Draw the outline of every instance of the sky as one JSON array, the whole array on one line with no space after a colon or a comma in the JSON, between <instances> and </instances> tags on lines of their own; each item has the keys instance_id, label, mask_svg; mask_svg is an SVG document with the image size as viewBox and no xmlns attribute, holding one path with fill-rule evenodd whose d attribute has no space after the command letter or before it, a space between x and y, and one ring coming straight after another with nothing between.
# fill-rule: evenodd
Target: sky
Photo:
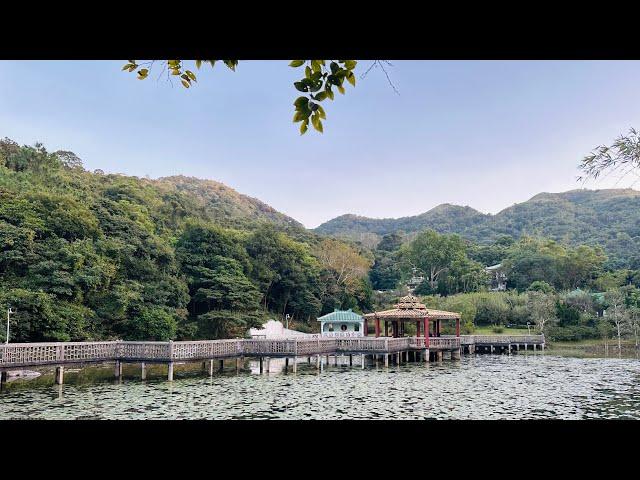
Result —
<instances>
[{"instance_id":1,"label":"sky","mask_svg":"<svg viewBox=\"0 0 640 480\"><path fill-rule=\"evenodd\" d=\"M110 61L0 61L0 137L8 137L22 144L44 143L48 150L71 150L84 160L85 169L154 178L180 174L219 181L247 195L257 198L312 228L345 212L377 218L417 215L443 203L467 205L485 213L494 213L542 192L558 192L578 188L629 187L631 180L610 178L584 184L576 182L579 161L597 145L608 144L631 127L640 128L640 61L392 61L388 72L397 94L379 68L372 69L365 78L359 78L372 61L358 61L356 89L347 84L347 94L323 103L327 116L322 135L311 129L302 137L293 121L293 100L299 95L292 85L303 74L285 61L241 61L234 73L221 64L199 70L198 83L188 90L156 79L161 69L155 68L144 82L121 70L126 60Z\"/></svg>"}]
</instances>

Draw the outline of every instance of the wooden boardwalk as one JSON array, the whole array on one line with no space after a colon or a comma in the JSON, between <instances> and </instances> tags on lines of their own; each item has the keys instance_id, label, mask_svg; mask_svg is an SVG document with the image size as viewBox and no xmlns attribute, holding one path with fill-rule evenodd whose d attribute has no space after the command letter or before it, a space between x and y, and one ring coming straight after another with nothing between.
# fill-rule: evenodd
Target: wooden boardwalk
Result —
<instances>
[{"instance_id":1,"label":"wooden boardwalk","mask_svg":"<svg viewBox=\"0 0 640 480\"><path fill-rule=\"evenodd\" d=\"M451 359L459 359L462 351L473 353L479 348L491 346L491 350L507 345L510 352L513 345L544 345L544 336L493 336L429 337L429 348L425 347L425 337L403 337L399 338L381 337L343 337L325 338L321 337L286 339L245 339L163 342L111 341L97 342L13 343L0 345L0 371L5 382L7 370L50 365L57 365L56 382L62 383L64 365L116 362L116 375L121 377L122 363L141 363L145 377L145 363L161 363L169 365L169 380L173 379L173 362L210 361L210 372L215 359L221 361L227 358L241 359L247 357L259 358L262 366L262 358L293 358L294 370L297 357L316 357L332 355L362 355L364 364L364 356L371 355L376 359L382 355L387 366L390 355L407 355L413 351L413 359L428 361L430 355L441 360L443 351L451 352Z\"/></svg>"}]
</instances>

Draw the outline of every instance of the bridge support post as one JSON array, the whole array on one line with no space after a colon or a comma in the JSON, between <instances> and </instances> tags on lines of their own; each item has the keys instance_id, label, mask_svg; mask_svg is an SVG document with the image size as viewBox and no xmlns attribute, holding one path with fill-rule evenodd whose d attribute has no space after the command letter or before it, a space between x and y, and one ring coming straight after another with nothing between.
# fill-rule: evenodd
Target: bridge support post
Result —
<instances>
[{"instance_id":1,"label":"bridge support post","mask_svg":"<svg viewBox=\"0 0 640 480\"><path fill-rule=\"evenodd\" d=\"M287 357L285 357L285 366L284 370L286 374L288 372L289 362L289 358Z\"/></svg>"},{"instance_id":2,"label":"bridge support post","mask_svg":"<svg viewBox=\"0 0 640 480\"><path fill-rule=\"evenodd\" d=\"M146 367L145 362L141 362L141 378L142 380L146 380L147 376Z\"/></svg>"},{"instance_id":3,"label":"bridge support post","mask_svg":"<svg viewBox=\"0 0 640 480\"><path fill-rule=\"evenodd\" d=\"M220 360L219 361L219 371L222 372L224 368L224 360L222 359Z\"/></svg>"},{"instance_id":4,"label":"bridge support post","mask_svg":"<svg viewBox=\"0 0 640 480\"><path fill-rule=\"evenodd\" d=\"M429 363L430 360L429 355L430 357L430 353L429 349L425 349L423 353L425 363Z\"/></svg>"},{"instance_id":5,"label":"bridge support post","mask_svg":"<svg viewBox=\"0 0 640 480\"><path fill-rule=\"evenodd\" d=\"M361 369L364 370L365 368L366 356L367 355L363 354L361 356Z\"/></svg>"},{"instance_id":6,"label":"bridge support post","mask_svg":"<svg viewBox=\"0 0 640 480\"><path fill-rule=\"evenodd\" d=\"M241 366L241 359L242 358L238 357L236 359L236 373L239 373Z\"/></svg>"},{"instance_id":7,"label":"bridge support post","mask_svg":"<svg viewBox=\"0 0 640 480\"><path fill-rule=\"evenodd\" d=\"M209 376L212 376L213 374L213 366L214 362L213 360L209 360Z\"/></svg>"},{"instance_id":8,"label":"bridge support post","mask_svg":"<svg viewBox=\"0 0 640 480\"><path fill-rule=\"evenodd\" d=\"M490 347L490 353L492 353L493 355L494 351L494 347L492 344Z\"/></svg>"},{"instance_id":9,"label":"bridge support post","mask_svg":"<svg viewBox=\"0 0 640 480\"><path fill-rule=\"evenodd\" d=\"M7 381L7 372L3 370L3 371L0 372L0 390L3 389Z\"/></svg>"},{"instance_id":10,"label":"bridge support post","mask_svg":"<svg viewBox=\"0 0 640 480\"><path fill-rule=\"evenodd\" d=\"M174 364L173 362L169 362L168 365L168 381L172 382L174 378Z\"/></svg>"},{"instance_id":11,"label":"bridge support post","mask_svg":"<svg viewBox=\"0 0 640 480\"><path fill-rule=\"evenodd\" d=\"M460 348L452 351L451 352L451 359L454 360L460 360L461 358L461 353Z\"/></svg>"},{"instance_id":12,"label":"bridge support post","mask_svg":"<svg viewBox=\"0 0 640 480\"><path fill-rule=\"evenodd\" d=\"M545 348L545 344L543 342L541 345L541 349L543 352Z\"/></svg>"},{"instance_id":13,"label":"bridge support post","mask_svg":"<svg viewBox=\"0 0 640 480\"><path fill-rule=\"evenodd\" d=\"M122 362L120 361L116 361L115 363L115 367L114 376L119 379L122 377Z\"/></svg>"},{"instance_id":14,"label":"bridge support post","mask_svg":"<svg viewBox=\"0 0 640 480\"><path fill-rule=\"evenodd\" d=\"M437 352L436 353L437 357L437 361L439 362L443 361L444 355L443 356L443 351L439 351Z\"/></svg>"},{"instance_id":15,"label":"bridge support post","mask_svg":"<svg viewBox=\"0 0 640 480\"><path fill-rule=\"evenodd\" d=\"M327 367L329 365L329 361L330 361L329 355L326 355L325 357Z\"/></svg>"},{"instance_id":16,"label":"bridge support post","mask_svg":"<svg viewBox=\"0 0 640 480\"><path fill-rule=\"evenodd\" d=\"M388 367L389 365L389 354L384 354L384 363L385 367Z\"/></svg>"},{"instance_id":17,"label":"bridge support post","mask_svg":"<svg viewBox=\"0 0 640 480\"><path fill-rule=\"evenodd\" d=\"M261 355L259 358L259 373L262 374L263 372L263 358Z\"/></svg>"},{"instance_id":18,"label":"bridge support post","mask_svg":"<svg viewBox=\"0 0 640 480\"><path fill-rule=\"evenodd\" d=\"M316 368L319 369L320 369L321 362L320 355L317 355L316 358Z\"/></svg>"},{"instance_id":19,"label":"bridge support post","mask_svg":"<svg viewBox=\"0 0 640 480\"><path fill-rule=\"evenodd\" d=\"M508 355L512 355L511 354L512 345L510 343L507 348L508 352Z\"/></svg>"},{"instance_id":20,"label":"bridge support post","mask_svg":"<svg viewBox=\"0 0 640 480\"><path fill-rule=\"evenodd\" d=\"M533 351L536 351L536 345L534 342L533 347Z\"/></svg>"},{"instance_id":21,"label":"bridge support post","mask_svg":"<svg viewBox=\"0 0 640 480\"><path fill-rule=\"evenodd\" d=\"M310 366L311 362L311 358L309 355L307 358L307 362Z\"/></svg>"},{"instance_id":22,"label":"bridge support post","mask_svg":"<svg viewBox=\"0 0 640 480\"><path fill-rule=\"evenodd\" d=\"M353 366L353 361L352 354L350 354L349 357L349 365L350 367Z\"/></svg>"},{"instance_id":23,"label":"bridge support post","mask_svg":"<svg viewBox=\"0 0 640 480\"><path fill-rule=\"evenodd\" d=\"M337 354L335 354L334 357L334 366L337 366L338 362L337 358L338 358Z\"/></svg>"},{"instance_id":24,"label":"bridge support post","mask_svg":"<svg viewBox=\"0 0 640 480\"><path fill-rule=\"evenodd\" d=\"M295 355L293 358L293 373L296 374L297 372L297 358Z\"/></svg>"},{"instance_id":25,"label":"bridge support post","mask_svg":"<svg viewBox=\"0 0 640 480\"><path fill-rule=\"evenodd\" d=\"M60 385L64 384L64 366L57 366L55 372L55 384Z\"/></svg>"},{"instance_id":26,"label":"bridge support post","mask_svg":"<svg viewBox=\"0 0 640 480\"><path fill-rule=\"evenodd\" d=\"M266 373L270 373L270 362L271 358L269 357L267 357L265 358L266 362Z\"/></svg>"}]
</instances>

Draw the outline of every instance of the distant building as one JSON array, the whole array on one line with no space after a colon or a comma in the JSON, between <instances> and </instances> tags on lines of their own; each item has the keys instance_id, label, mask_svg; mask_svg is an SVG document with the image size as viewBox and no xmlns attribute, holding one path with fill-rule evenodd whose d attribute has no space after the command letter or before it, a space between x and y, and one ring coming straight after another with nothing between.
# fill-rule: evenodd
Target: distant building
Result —
<instances>
[{"instance_id":1,"label":"distant building","mask_svg":"<svg viewBox=\"0 0 640 480\"><path fill-rule=\"evenodd\" d=\"M507 277L503 270L502 264L500 263L492 266L485 267L485 271L489 278L488 282L490 291L505 291L507 287Z\"/></svg>"},{"instance_id":2,"label":"distant building","mask_svg":"<svg viewBox=\"0 0 640 480\"><path fill-rule=\"evenodd\" d=\"M323 316L318 317L317 321L321 322L321 336L364 336L364 321L363 317L354 312L350 309L345 311L337 310Z\"/></svg>"},{"instance_id":3,"label":"distant building","mask_svg":"<svg viewBox=\"0 0 640 480\"><path fill-rule=\"evenodd\" d=\"M412 276L406 283L406 285L410 293L414 293L413 292L417 287L419 285L424 281L424 276L418 275L417 273L417 269L413 267L413 272Z\"/></svg>"}]
</instances>

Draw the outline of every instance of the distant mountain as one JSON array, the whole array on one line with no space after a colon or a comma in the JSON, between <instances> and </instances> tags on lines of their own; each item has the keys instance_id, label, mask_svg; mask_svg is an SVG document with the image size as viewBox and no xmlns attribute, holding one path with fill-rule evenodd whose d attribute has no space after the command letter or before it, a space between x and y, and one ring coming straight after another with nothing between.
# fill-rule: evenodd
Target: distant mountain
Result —
<instances>
[{"instance_id":1,"label":"distant mountain","mask_svg":"<svg viewBox=\"0 0 640 480\"><path fill-rule=\"evenodd\" d=\"M443 204L419 215L394 219L376 219L353 215L343 215L326 222L314 229L315 233L360 241L370 244L380 239L382 235L402 230L408 234L431 228L441 233L457 233L464 237L479 243L490 243L503 233L517 238L523 235L535 235L549 237L568 244L597 244L603 246L615 266L633 266L635 262L640 266L640 192L632 189L612 189L594 190L579 189L560 193L541 193L524 202L507 208L494 215L481 213L469 207Z\"/></svg>"},{"instance_id":2,"label":"distant mountain","mask_svg":"<svg viewBox=\"0 0 640 480\"><path fill-rule=\"evenodd\" d=\"M241 194L235 190L217 181L200 179L181 175L160 178L155 182L172 187L196 200L212 220L227 224L231 220L239 222L267 221L289 229L304 230L304 226L296 220L281 213L265 203L255 198Z\"/></svg>"}]
</instances>

